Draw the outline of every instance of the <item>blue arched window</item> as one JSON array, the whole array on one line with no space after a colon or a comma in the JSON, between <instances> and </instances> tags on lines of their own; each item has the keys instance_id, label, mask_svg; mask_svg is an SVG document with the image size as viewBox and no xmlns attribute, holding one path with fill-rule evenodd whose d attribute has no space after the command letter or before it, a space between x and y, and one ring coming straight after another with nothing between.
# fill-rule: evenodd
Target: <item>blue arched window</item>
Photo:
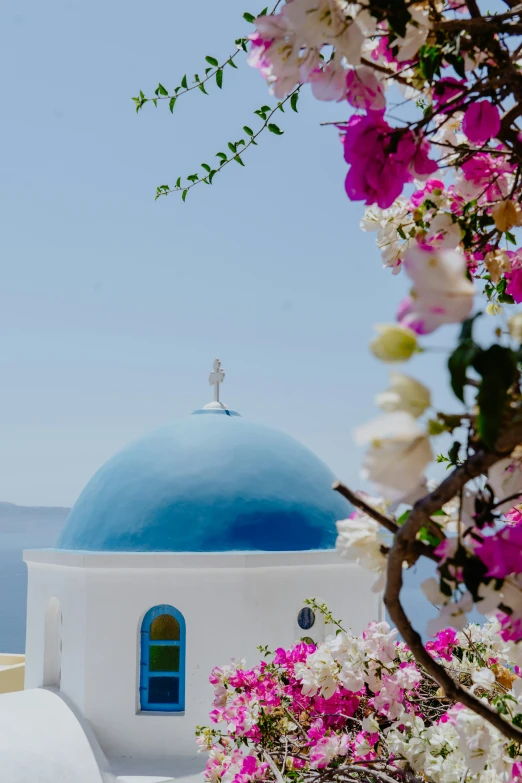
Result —
<instances>
[{"instance_id":1,"label":"blue arched window","mask_svg":"<svg viewBox=\"0 0 522 783\"><path fill-rule=\"evenodd\" d=\"M174 607L167 605L158 605L148 611L143 620L141 630L140 693L141 710L146 711L181 712L185 709L185 622L183 615Z\"/></svg>"}]
</instances>

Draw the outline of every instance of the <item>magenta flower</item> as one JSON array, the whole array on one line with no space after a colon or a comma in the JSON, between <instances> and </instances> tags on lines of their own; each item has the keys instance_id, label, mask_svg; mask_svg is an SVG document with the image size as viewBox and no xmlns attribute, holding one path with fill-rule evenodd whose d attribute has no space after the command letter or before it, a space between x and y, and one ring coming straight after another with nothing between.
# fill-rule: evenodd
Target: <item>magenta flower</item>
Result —
<instances>
[{"instance_id":1,"label":"magenta flower","mask_svg":"<svg viewBox=\"0 0 522 783\"><path fill-rule=\"evenodd\" d=\"M500 115L497 107L492 104L488 101L483 100L472 104L467 109L463 119L462 128L469 141L473 143L482 144L497 135L500 129Z\"/></svg>"},{"instance_id":2,"label":"magenta flower","mask_svg":"<svg viewBox=\"0 0 522 783\"><path fill-rule=\"evenodd\" d=\"M451 101L451 108L461 105L461 101L454 100L459 94L463 94L466 87L466 81L457 79L453 77L446 77L441 79L434 85L433 92L433 102L439 111L443 110L446 104Z\"/></svg>"},{"instance_id":3,"label":"magenta flower","mask_svg":"<svg viewBox=\"0 0 522 783\"><path fill-rule=\"evenodd\" d=\"M496 578L502 579L510 574L522 572L522 527L507 526L498 532L485 538L482 544L476 547L475 553L488 568L487 575Z\"/></svg>"},{"instance_id":4,"label":"magenta flower","mask_svg":"<svg viewBox=\"0 0 522 783\"><path fill-rule=\"evenodd\" d=\"M346 78L346 96L349 103L356 108L374 111L380 111L385 109L386 102L382 85L377 79L372 68L365 66L358 66L347 72Z\"/></svg>"},{"instance_id":5,"label":"magenta flower","mask_svg":"<svg viewBox=\"0 0 522 783\"><path fill-rule=\"evenodd\" d=\"M506 273L505 277L508 281L508 284L506 288L506 293L512 296L515 302L518 303L522 302L522 268L516 268Z\"/></svg>"},{"instance_id":6,"label":"magenta flower","mask_svg":"<svg viewBox=\"0 0 522 783\"><path fill-rule=\"evenodd\" d=\"M514 506L505 516L506 520L513 525L520 525L522 522L522 506Z\"/></svg>"},{"instance_id":7,"label":"magenta flower","mask_svg":"<svg viewBox=\"0 0 522 783\"><path fill-rule=\"evenodd\" d=\"M402 192L404 185L412 180L414 175L421 177L428 176L437 169L437 163L428 158L429 146L423 137L416 137L410 130L394 129L385 120L381 112L369 112L363 116L353 116L343 129L345 132L343 137L345 160L351 165L344 184L348 197L352 200L362 200L368 205L375 203L382 208L388 208Z\"/></svg>"},{"instance_id":8,"label":"magenta flower","mask_svg":"<svg viewBox=\"0 0 522 783\"><path fill-rule=\"evenodd\" d=\"M458 644L457 633L454 628L447 628L440 631L434 640L427 642L426 649L435 657L440 657L449 662L452 660L452 649Z\"/></svg>"}]
</instances>

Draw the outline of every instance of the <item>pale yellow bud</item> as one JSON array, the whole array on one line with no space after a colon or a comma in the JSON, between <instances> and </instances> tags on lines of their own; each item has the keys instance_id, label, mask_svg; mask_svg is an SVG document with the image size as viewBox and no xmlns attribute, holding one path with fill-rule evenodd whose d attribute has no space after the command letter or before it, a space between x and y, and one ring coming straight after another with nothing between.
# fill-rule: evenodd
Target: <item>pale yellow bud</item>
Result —
<instances>
[{"instance_id":1,"label":"pale yellow bud","mask_svg":"<svg viewBox=\"0 0 522 783\"><path fill-rule=\"evenodd\" d=\"M522 344L522 312L514 314L508 321L508 326L510 335L519 343Z\"/></svg>"},{"instance_id":2,"label":"pale yellow bud","mask_svg":"<svg viewBox=\"0 0 522 783\"><path fill-rule=\"evenodd\" d=\"M385 362L402 362L410 359L413 354L417 349L417 336L415 332L409 328L396 324L379 324L374 327L378 334L370 343L370 349L375 356Z\"/></svg>"},{"instance_id":3,"label":"pale yellow bud","mask_svg":"<svg viewBox=\"0 0 522 783\"><path fill-rule=\"evenodd\" d=\"M490 315L500 315L502 312L502 308L500 304L492 302L490 302L486 307L486 313Z\"/></svg>"},{"instance_id":4,"label":"pale yellow bud","mask_svg":"<svg viewBox=\"0 0 522 783\"><path fill-rule=\"evenodd\" d=\"M484 259L484 265L491 278L491 281L496 285L500 280L503 275L511 270L511 264L508 254L503 250L497 249L497 250L487 253Z\"/></svg>"},{"instance_id":5,"label":"pale yellow bud","mask_svg":"<svg viewBox=\"0 0 522 783\"><path fill-rule=\"evenodd\" d=\"M509 200L497 202L492 209L492 215L497 229L502 232L510 231L515 226L520 226L522 223L522 211L519 204Z\"/></svg>"}]
</instances>

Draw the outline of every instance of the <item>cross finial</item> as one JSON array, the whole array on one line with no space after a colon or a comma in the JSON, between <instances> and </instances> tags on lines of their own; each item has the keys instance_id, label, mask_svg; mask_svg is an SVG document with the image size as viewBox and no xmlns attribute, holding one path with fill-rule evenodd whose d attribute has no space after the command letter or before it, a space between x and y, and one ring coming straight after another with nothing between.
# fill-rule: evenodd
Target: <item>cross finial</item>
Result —
<instances>
[{"instance_id":1,"label":"cross finial","mask_svg":"<svg viewBox=\"0 0 522 783\"><path fill-rule=\"evenodd\" d=\"M214 401L219 403L219 388L220 384L224 381L225 375L224 371L221 368L221 364L220 359L216 358L213 364L213 370L209 376L209 384L214 387Z\"/></svg>"}]
</instances>

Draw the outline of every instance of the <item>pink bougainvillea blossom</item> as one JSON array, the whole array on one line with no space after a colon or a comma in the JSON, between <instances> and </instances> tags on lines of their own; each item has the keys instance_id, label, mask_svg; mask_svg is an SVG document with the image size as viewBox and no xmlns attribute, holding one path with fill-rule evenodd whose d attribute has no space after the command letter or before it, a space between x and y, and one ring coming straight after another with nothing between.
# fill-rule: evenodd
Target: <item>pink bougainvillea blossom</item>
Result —
<instances>
[{"instance_id":1,"label":"pink bougainvillea blossom","mask_svg":"<svg viewBox=\"0 0 522 783\"><path fill-rule=\"evenodd\" d=\"M465 112L462 124L462 128L464 133L470 142L478 144L482 144L497 135L500 129L500 116L498 108L488 101L482 100L469 105Z\"/></svg>"},{"instance_id":2,"label":"pink bougainvillea blossom","mask_svg":"<svg viewBox=\"0 0 522 783\"><path fill-rule=\"evenodd\" d=\"M451 662L453 648L458 644L457 633L454 628L447 628L440 631L437 635L434 640L431 640L426 643L426 649L435 657L440 657L449 662Z\"/></svg>"},{"instance_id":3,"label":"pink bougainvillea blossom","mask_svg":"<svg viewBox=\"0 0 522 783\"><path fill-rule=\"evenodd\" d=\"M428 157L429 146L423 137L416 137L412 132L392 128L384 119L382 113L370 111L365 115L351 117L346 127L342 127L345 159L350 165L345 184L347 194L351 200L363 200L367 205L375 203L382 208L388 208L402 192L404 185L412 180L414 176L423 177L428 176L437 170L437 163Z\"/></svg>"},{"instance_id":4,"label":"pink bougainvillea blossom","mask_svg":"<svg viewBox=\"0 0 522 783\"><path fill-rule=\"evenodd\" d=\"M359 109L378 111L385 109L386 103L382 84L377 78L374 70L367 66L362 65L349 70L346 75L346 96L349 103L356 108Z\"/></svg>"},{"instance_id":5,"label":"pink bougainvillea blossom","mask_svg":"<svg viewBox=\"0 0 522 783\"><path fill-rule=\"evenodd\" d=\"M515 302L518 303L522 302L522 268L518 267L511 270L512 271L507 272L505 276L508 282L506 289L506 293L512 296Z\"/></svg>"},{"instance_id":6,"label":"pink bougainvillea blossom","mask_svg":"<svg viewBox=\"0 0 522 783\"><path fill-rule=\"evenodd\" d=\"M466 86L466 80L459 80L453 77L445 77L437 81L433 88L433 101L435 105L440 111L444 109L445 105L451 101L451 109L461 105L462 101L457 99L456 96L464 94Z\"/></svg>"},{"instance_id":7,"label":"pink bougainvillea blossom","mask_svg":"<svg viewBox=\"0 0 522 783\"><path fill-rule=\"evenodd\" d=\"M512 508L505 516L506 520L511 524L516 525L520 525L522 522L522 505L517 505Z\"/></svg>"},{"instance_id":8,"label":"pink bougainvillea blossom","mask_svg":"<svg viewBox=\"0 0 522 783\"><path fill-rule=\"evenodd\" d=\"M522 572L522 527L509 525L493 535L484 538L484 542L475 548L475 554L484 562L488 569L487 575L496 578L504 578L513 573Z\"/></svg>"}]
</instances>

